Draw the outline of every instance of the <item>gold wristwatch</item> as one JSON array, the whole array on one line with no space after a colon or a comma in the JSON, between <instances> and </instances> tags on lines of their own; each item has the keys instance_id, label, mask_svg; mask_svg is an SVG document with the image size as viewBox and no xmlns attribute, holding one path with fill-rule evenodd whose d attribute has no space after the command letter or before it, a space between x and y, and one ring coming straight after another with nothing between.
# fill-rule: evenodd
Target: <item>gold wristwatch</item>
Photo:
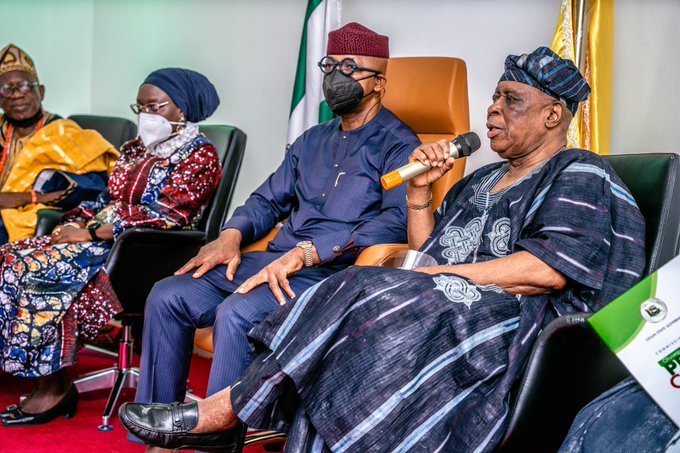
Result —
<instances>
[{"instance_id":1,"label":"gold wristwatch","mask_svg":"<svg viewBox=\"0 0 680 453\"><path fill-rule=\"evenodd\" d=\"M302 241L298 243L297 242L296 246L302 248L304 255L304 263L305 267L311 267L313 264L313 255L312 251L313 243L310 241Z\"/></svg>"}]
</instances>

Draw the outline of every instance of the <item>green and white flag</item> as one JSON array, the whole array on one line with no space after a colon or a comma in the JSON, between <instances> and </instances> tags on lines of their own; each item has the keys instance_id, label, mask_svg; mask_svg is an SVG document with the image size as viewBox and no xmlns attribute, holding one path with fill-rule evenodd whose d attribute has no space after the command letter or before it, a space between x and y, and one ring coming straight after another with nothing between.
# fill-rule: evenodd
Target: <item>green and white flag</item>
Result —
<instances>
[{"instance_id":1,"label":"green and white flag","mask_svg":"<svg viewBox=\"0 0 680 453\"><path fill-rule=\"evenodd\" d=\"M308 0L300 47L289 122L287 144L291 144L306 130L310 127L332 118L332 113L325 102L322 90L322 74L317 64L325 54L327 47L328 33L340 27L342 0Z\"/></svg>"},{"instance_id":2,"label":"green and white flag","mask_svg":"<svg viewBox=\"0 0 680 453\"><path fill-rule=\"evenodd\" d=\"M680 278L680 257L677 257L589 318L589 322L604 342L617 356L640 384L676 425L680 426Z\"/></svg>"}]
</instances>

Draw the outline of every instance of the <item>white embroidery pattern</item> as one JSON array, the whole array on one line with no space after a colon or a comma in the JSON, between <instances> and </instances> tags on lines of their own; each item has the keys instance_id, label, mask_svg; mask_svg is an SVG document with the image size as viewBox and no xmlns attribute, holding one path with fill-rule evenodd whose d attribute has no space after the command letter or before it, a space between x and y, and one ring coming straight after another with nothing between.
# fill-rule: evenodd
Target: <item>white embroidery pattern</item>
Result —
<instances>
[{"instance_id":1,"label":"white embroidery pattern","mask_svg":"<svg viewBox=\"0 0 680 453\"><path fill-rule=\"evenodd\" d=\"M494 284L488 284L486 285L477 285L476 287L481 290L486 291L490 291L498 294L502 294L503 292L502 288Z\"/></svg>"},{"instance_id":2,"label":"white embroidery pattern","mask_svg":"<svg viewBox=\"0 0 680 453\"><path fill-rule=\"evenodd\" d=\"M511 220L507 217L496 220L492 226L492 230L487 235L490 240L490 247L491 251L495 256L500 257L508 255L510 251L508 244L509 243L511 228Z\"/></svg>"},{"instance_id":3,"label":"white embroidery pattern","mask_svg":"<svg viewBox=\"0 0 680 453\"><path fill-rule=\"evenodd\" d=\"M436 285L436 290L441 290L449 301L456 303L460 303L465 304L469 310L473 302L479 301L481 298L481 294L474 285L470 285L467 281L459 277L448 275L439 275L432 278Z\"/></svg>"},{"instance_id":4,"label":"white embroidery pattern","mask_svg":"<svg viewBox=\"0 0 680 453\"><path fill-rule=\"evenodd\" d=\"M450 226L445 229L438 243L446 248L442 252L442 256L447 259L449 265L463 262L471 252L475 250L479 244L487 216L483 215L482 217L474 218L463 228L456 226Z\"/></svg>"}]
</instances>

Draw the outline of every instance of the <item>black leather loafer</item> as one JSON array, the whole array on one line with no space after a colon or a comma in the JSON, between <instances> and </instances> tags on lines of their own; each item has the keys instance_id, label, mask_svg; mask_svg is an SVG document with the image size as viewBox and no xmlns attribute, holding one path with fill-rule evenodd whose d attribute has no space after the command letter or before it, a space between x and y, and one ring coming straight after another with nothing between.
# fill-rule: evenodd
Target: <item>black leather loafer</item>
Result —
<instances>
[{"instance_id":1,"label":"black leather loafer","mask_svg":"<svg viewBox=\"0 0 680 453\"><path fill-rule=\"evenodd\" d=\"M119 415L122 425L132 434L148 444L168 449L193 450L213 452L241 453L244 441L247 427L241 423L235 427L228 430L211 433L194 433L190 432L198 423L198 406L196 402L185 404L176 403L168 404L152 404L124 403L119 410Z\"/></svg>"},{"instance_id":2,"label":"black leather loafer","mask_svg":"<svg viewBox=\"0 0 680 453\"><path fill-rule=\"evenodd\" d=\"M75 385L71 385L64 397L53 407L46 411L38 413L26 413L19 407L6 411L7 415L1 418L2 425L8 427L28 426L44 424L49 422L57 417L62 416L68 419L73 417L76 412L79 395L76 389Z\"/></svg>"},{"instance_id":3,"label":"black leather loafer","mask_svg":"<svg viewBox=\"0 0 680 453\"><path fill-rule=\"evenodd\" d=\"M6 410L0 413L0 420L6 419L9 418L13 418L19 408L17 405L10 405L12 406L8 406Z\"/></svg>"}]
</instances>

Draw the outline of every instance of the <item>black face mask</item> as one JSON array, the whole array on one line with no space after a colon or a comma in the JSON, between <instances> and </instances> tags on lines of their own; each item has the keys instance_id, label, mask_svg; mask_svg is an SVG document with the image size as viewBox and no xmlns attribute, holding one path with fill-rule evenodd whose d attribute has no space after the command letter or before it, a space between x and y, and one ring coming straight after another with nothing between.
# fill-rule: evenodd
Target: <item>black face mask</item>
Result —
<instances>
[{"instance_id":1,"label":"black face mask","mask_svg":"<svg viewBox=\"0 0 680 453\"><path fill-rule=\"evenodd\" d=\"M43 112L40 108L37 113L33 116L29 118L22 120L15 120L6 115L5 117L9 123L16 127L22 128L31 126L35 124L43 117Z\"/></svg>"},{"instance_id":2,"label":"black face mask","mask_svg":"<svg viewBox=\"0 0 680 453\"><path fill-rule=\"evenodd\" d=\"M357 107L363 98L365 97L363 88L359 82L337 70L335 70L323 79L323 91L325 99L331 111L337 115L342 115L350 112ZM364 80L365 78L376 77L372 75L359 80Z\"/></svg>"}]
</instances>

